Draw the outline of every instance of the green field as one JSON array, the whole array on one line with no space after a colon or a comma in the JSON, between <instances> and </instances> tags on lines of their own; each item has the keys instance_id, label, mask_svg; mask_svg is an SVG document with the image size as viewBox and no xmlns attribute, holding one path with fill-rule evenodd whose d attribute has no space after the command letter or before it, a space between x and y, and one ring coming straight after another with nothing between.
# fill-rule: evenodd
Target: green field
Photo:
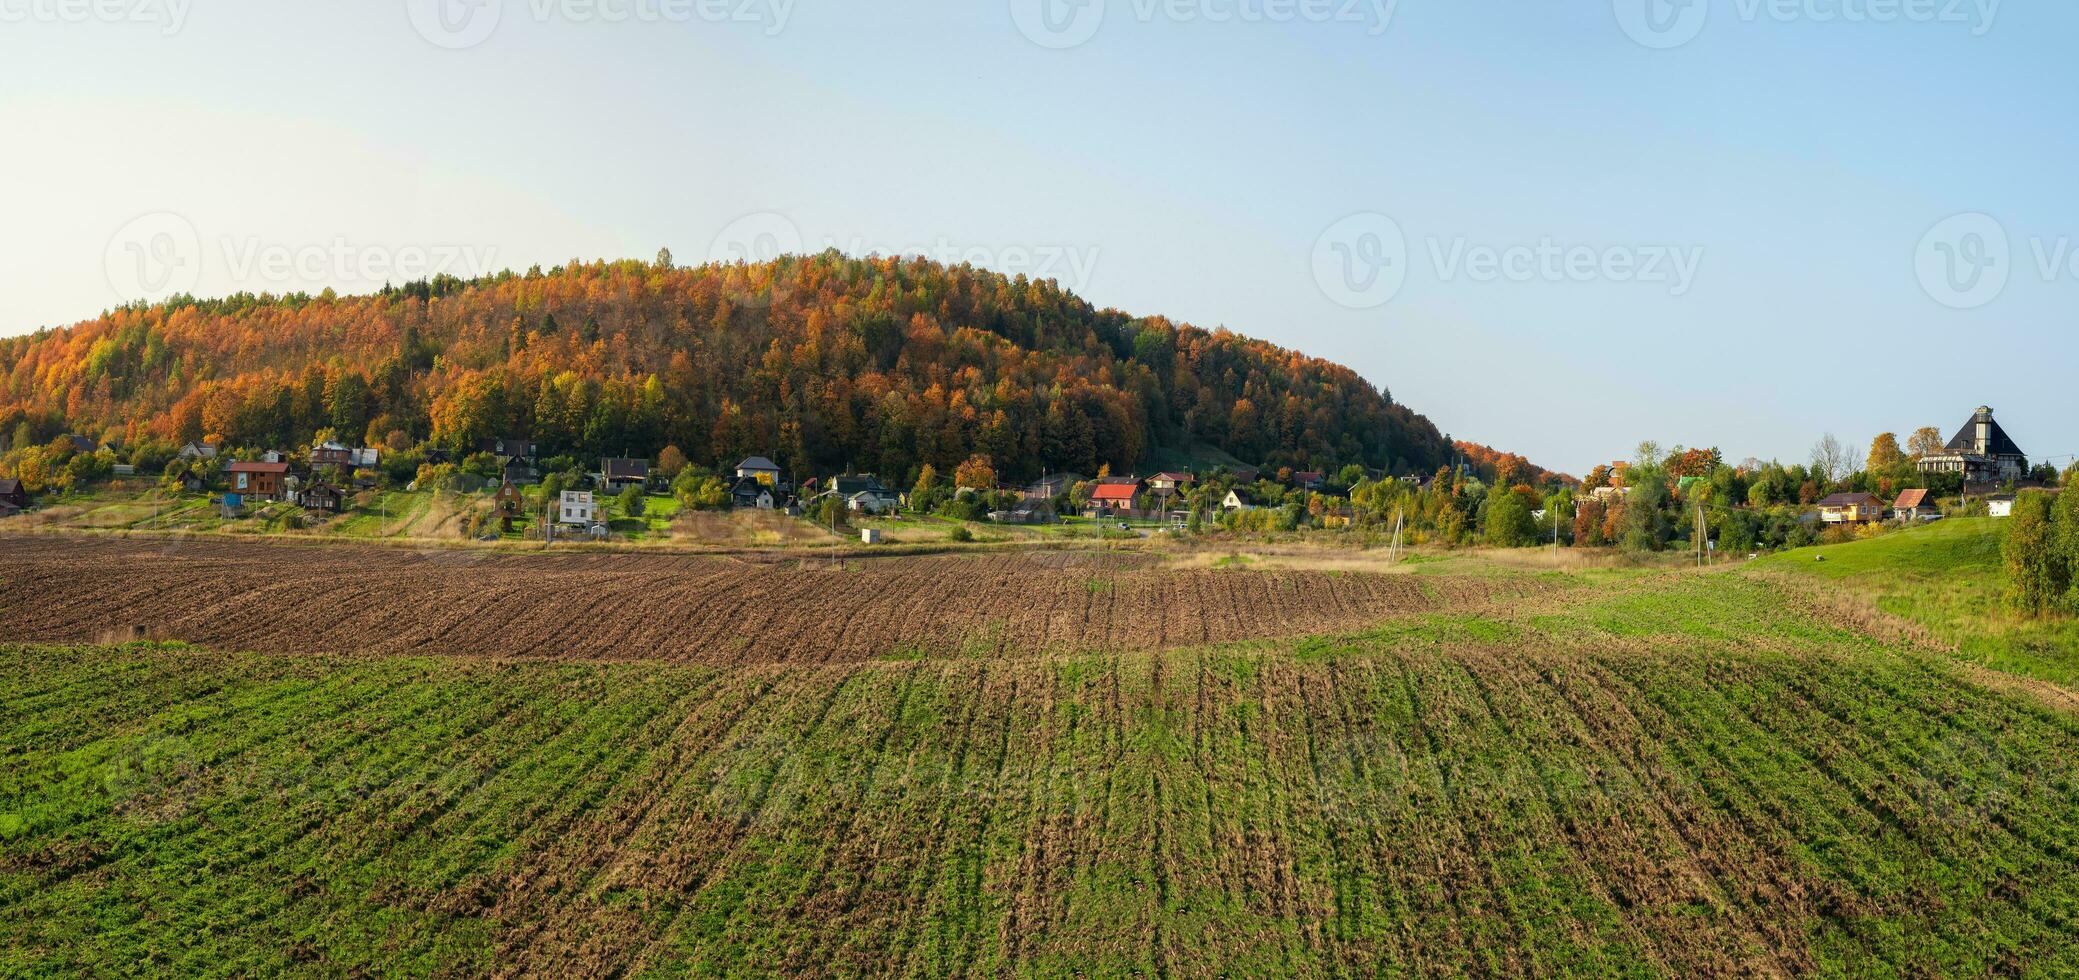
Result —
<instances>
[{"instance_id":1,"label":"green field","mask_svg":"<svg viewBox=\"0 0 2079 980\"><path fill-rule=\"evenodd\" d=\"M1927 626L1969 660L1994 669L2079 687L2079 621L2072 618L2030 618L2017 615L2004 605L2002 544L2006 521L1988 518L1948 520L1851 544L1798 550L1764 559L1757 567L1784 570L1827 580L1875 598L1883 610Z\"/></svg>"},{"instance_id":2,"label":"green field","mask_svg":"<svg viewBox=\"0 0 2079 980\"><path fill-rule=\"evenodd\" d=\"M1091 975L2070 975L2079 969L2079 721L1960 679L1943 653L1873 639L1779 576L1642 571L1570 577L1549 594L1488 615L1433 615L1342 636L1160 652L1104 651L1002 660L945 654L837 666L475 661L449 658L260 657L165 646L0 648L0 973L349 973Z\"/></svg>"}]
</instances>

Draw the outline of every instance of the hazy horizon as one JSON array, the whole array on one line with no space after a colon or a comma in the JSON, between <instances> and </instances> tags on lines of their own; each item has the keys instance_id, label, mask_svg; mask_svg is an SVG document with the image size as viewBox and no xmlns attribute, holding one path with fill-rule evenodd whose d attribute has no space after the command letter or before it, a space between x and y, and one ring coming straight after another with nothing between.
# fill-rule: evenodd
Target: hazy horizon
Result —
<instances>
[{"instance_id":1,"label":"hazy horizon","mask_svg":"<svg viewBox=\"0 0 2079 980\"><path fill-rule=\"evenodd\" d=\"M0 0L0 121L17 139L0 168L8 193L0 335L71 324L127 301L176 293L365 291L439 271L464 276L671 250L682 264L787 250L919 255L1058 280L1096 305L1232 330L1347 364L1447 431L1579 475L1649 439L1796 462L1825 431L1863 450L1876 433L1935 425L1946 437L1983 403L2036 462L2079 452L2079 417L2065 377L2079 361L2070 315L2079 287L2079 202L2069 176L2075 9L2050 4L1604 0L1554 10L1416 1L1046 0L874 10L776 0L442 0L332 9L160 0L73 6L56 0Z\"/></svg>"}]
</instances>

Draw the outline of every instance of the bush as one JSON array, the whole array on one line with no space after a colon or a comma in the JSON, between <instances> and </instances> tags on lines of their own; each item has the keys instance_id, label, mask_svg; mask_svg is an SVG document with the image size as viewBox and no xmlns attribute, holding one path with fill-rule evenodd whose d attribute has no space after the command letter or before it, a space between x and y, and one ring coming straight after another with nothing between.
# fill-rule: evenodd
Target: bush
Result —
<instances>
[{"instance_id":1,"label":"bush","mask_svg":"<svg viewBox=\"0 0 2079 980\"><path fill-rule=\"evenodd\" d=\"M949 537L951 541L958 543L966 543L974 541L974 537L970 530L964 526L957 526L952 531Z\"/></svg>"},{"instance_id":2,"label":"bush","mask_svg":"<svg viewBox=\"0 0 2079 980\"><path fill-rule=\"evenodd\" d=\"M2046 494L2024 493L2015 501L2003 550L2008 583L2008 598L2016 608L2029 615L2039 615L2062 604L2071 586L2070 567L2060 545L2060 537L2051 501Z\"/></svg>"}]
</instances>

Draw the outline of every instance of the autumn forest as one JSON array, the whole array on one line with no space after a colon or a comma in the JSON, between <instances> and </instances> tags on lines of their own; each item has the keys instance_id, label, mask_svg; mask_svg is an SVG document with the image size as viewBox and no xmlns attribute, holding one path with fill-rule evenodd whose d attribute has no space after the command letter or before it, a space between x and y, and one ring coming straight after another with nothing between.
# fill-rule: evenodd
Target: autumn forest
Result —
<instances>
[{"instance_id":1,"label":"autumn forest","mask_svg":"<svg viewBox=\"0 0 2079 980\"><path fill-rule=\"evenodd\" d=\"M1242 336L1094 307L1050 282L899 258L787 257L770 263L679 267L664 253L656 260L580 263L468 281L440 277L361 297L239 295L123 307L74 326L0 341L0 436L10 449L70 432L121 444L218 440L230 446L300 446L325 429L341 440L400 449L425 442L459 449L496 435L536 439L543 454L655 456L669 444L694 461L721 464L755 451L804 474L850 467L901 478L930 463L944 471L979 452L1008 480L1064 470L1130 469L1162 450L1213 449L1253 465L1328 468L1354 463L1397 473L1432 472L1453 454L1438 428L1347 368Z\"/></svg>"}]
</instances>

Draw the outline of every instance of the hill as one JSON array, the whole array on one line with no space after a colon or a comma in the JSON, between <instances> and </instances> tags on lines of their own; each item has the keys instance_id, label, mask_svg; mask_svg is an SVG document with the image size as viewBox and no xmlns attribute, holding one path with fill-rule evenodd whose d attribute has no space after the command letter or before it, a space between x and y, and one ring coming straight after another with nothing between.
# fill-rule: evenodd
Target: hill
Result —
<instances>
[{"instance_id":1,"label":"hill","mask_svg":"<svg viewBox=\"0 0 2079 980\"><path fill-rule=\"evenodd\" d=\"M346 440L400 449L426 440L460 449L492 436L533 437L546 456L651 455L675 445L690 461L723 464L757 451L803 472L852 467L904 478L928 462L946 472L973 453L989 455L1008 480L1063 470L1126 469L1168 452L1219 453L1257 465L1325 468L1354 462L1402 473L1433 470L1449 458L1450 444L1434 425L1346 367L1234 334L1096 308L1052 283L902 258L850 259L834 252L761 264L680 268L661 262L580 263L465 282L447 277L360 297L240 295L125 307L71 327L0 341L0 432L14 449L72 431L128 444L221 438L234 445L301 445L323 428Z\"/></svg>"},{"instance_id":2,"label":"hill","mask_svg":"<svg viewBox=\"0 0 2079 980\"><path fill-rule=\"evenodd\" d=\"M2079 685L2079 621L2066 617L2029 618L2018 615L2001 602L2005 585L2002 547L2007 521L1988 518L1953 519L1853 543L1792 550L1760 560L1756 567L1831 580L1871 598L1884 611L1923 624L1945 643L1954 644L1960 657L1983 666L2068 686Z\"/></svg>"}]
</instances>

